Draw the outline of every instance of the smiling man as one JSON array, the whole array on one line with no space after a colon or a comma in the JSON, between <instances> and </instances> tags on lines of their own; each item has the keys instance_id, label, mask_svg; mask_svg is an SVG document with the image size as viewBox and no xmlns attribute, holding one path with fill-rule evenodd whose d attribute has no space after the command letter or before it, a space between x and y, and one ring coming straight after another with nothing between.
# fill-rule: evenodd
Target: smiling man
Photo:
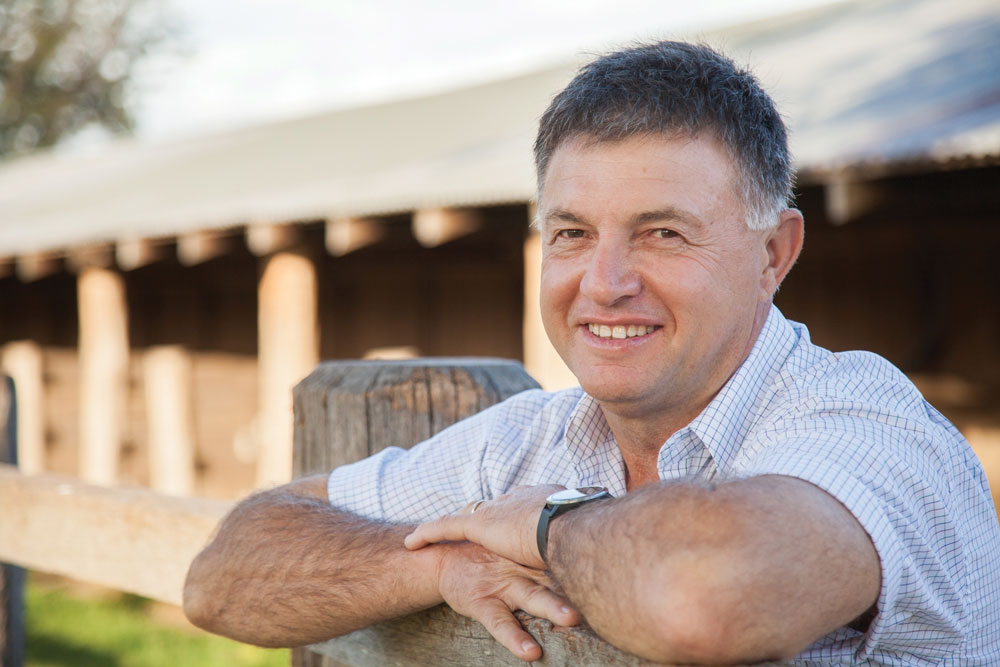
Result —
<instances>
[{"instance_id":1,"label":"smiling man","mask_svg":"<svg viewBox=\"0 0 1000 667\"><path fill-rule=\"evenodd\" d=\"M581 387L558 393L528 391L452 427L408 451L390 448L365 461L252 497L240 504L190 568L184 606L195 624L265 646L317 641L443 601L482 622L501 643L525 661L540 657L540 649L511 614L517 608L564 625L585 621L603 638L626 650L659 662L723 664L782 658L797 664L988 665L1000 662L1000 533L983 471L965 441L896 368L871 353L832 353L811 344L806 327L786 320L771 301L802 247L803 217L788 206L791 178L785 130L772 102L750 74L704 46L664 41L611 54L586 66L541 118L536 148L543 253L541 307L547 333Z\"/></svg>"},{"instance_id":2,"label":"smiling man","mask_svg":"<svg viewBox=\"0 0 1000 667\"><path fill-rule=\"evenodd\" d=\"M548 163L540 200L543 241L541 304L546 333L588 394L599 402L623 453L634 449L630 441L639 438L634 465L626 455L626 473L653 472L652 476L635 483L656 480L655 467L641 463L650 459L638 450L658 451L667 437L694 419L747 357L769 313L771 297L799 252L803 222L797 210L777 212L773 228L749 230L726 149L710 133L628 137L611 143L580 135L563 141Z\"/></svg>"}]
</instances>

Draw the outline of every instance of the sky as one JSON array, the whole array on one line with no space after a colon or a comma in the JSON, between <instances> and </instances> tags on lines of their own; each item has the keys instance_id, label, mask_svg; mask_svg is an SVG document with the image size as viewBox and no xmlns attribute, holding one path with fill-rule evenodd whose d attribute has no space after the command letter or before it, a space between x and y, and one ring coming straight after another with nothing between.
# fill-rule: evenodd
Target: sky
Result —
<instances>
[{"instance_id":1,"label":"sky","mask_svg":"<svg viewBox=\"0 0 1000 667\"><path fill-rule=\"evenodd\" d=\"M686 36L705 30L826 3L830 0L615 0L507 0L503 3L469 0L163 0L178 27L179 38L169 51L152 56L138 71L130 99L140 139L158 141L262 123L334 109L441 90L493 78L498 78L642 39Z\"/></svg>"}]
</instances>

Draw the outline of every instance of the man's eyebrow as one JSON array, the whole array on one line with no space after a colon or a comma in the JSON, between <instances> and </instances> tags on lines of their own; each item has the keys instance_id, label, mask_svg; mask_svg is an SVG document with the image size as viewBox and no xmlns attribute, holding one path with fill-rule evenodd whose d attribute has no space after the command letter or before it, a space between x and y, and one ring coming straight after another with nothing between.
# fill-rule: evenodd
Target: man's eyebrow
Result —
<instances>
[{"instance_id":1,"label":"man's eyebrow","mask_svg":"<svg viewBox=\"0 0 1000 667\"><path fill-rule=\"evenodd\" d=\"M685 210L670 206L640 213L632 217L631 222L637 225L659 222L678 222L698 230L704 229L705 224L699 217ZM576 224L585 224L584 220L570 210L562 209L556 209L551 211L541 220L542 224L553 221Z\"/></svg>"},{"instance_id":2,"label":"man's eyebrow","mask_svg":"<svg viewBox=\"0 0 1000 667\"><path fill-rule=\"evenodd\" d=\"M666 207L664 208L640 213L634 216L632 220L634 224L645 224L653 222L670 221L676 221L699 230L704 228L704 222L697 216L687 211L673 207Z\"/></svg>"},{"instance_id":3,"label":"man's eyebrow","mask_svg":"<svg viewBox=\"0 0 1000 667\"><path fill-rule=\"evenodd\" d=\"M548 213L543 220L543 222L550 220L555 220L563 222L578 223L583 223L582 219L570 211L562 209L557 209Z\"/></svg>"}]
</instances>

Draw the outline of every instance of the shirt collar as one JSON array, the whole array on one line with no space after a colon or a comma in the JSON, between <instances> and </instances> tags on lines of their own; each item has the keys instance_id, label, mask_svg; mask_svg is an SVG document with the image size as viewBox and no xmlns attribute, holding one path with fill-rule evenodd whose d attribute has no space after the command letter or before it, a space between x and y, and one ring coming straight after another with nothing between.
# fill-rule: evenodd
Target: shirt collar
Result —
<instances>
[{"instance_id":1,"label":"shirt collar","mask_svg":"<svg viewBox=\"0 0 1000 667\"><path fill-rule=\"evenodd\" d=\"M758 405L760 396L774 374L778 372L794 347L799 336L776 307L772 305L767 318L750 353L738 369L701 413L686 427L681 429L664 444L664 448L671 446L672 441L689 431L695 435L709 451L718 470L724 474L740 447L762 406ZM565 432L565 443L570 452L580 460L594 456L603 447L614 444L614 437L597 400L582 391L581 396L568 417Z\"/></svg>"},{"instance_id":2,"label":"shirt collar","mask_svg":"<svg viewBox=\"0 0 1000 667\"><path fill-rule=\"evenodd\" d=\"M585 392L581 391L581 397L571 412L566 426L565 435L566 444L572 452L581 457L585 457L594 453L602 443L613 439L613 435L598 401Z\"/></svg>"},{"instance_id":3,"label":"shirt collar","mask_svg":"<svg viewBox=\"0 0 1000 667\"><path fill-rule=\"evenodd\" d=\"M725 473L740 447L763 406L760 400L761 394L785 362L795 345L798 337L794 329L773 304L763 327L750 353L738 369L701 413L687 427L699 438L709 451L719 471Z\"/></svg>"}]
</instances>

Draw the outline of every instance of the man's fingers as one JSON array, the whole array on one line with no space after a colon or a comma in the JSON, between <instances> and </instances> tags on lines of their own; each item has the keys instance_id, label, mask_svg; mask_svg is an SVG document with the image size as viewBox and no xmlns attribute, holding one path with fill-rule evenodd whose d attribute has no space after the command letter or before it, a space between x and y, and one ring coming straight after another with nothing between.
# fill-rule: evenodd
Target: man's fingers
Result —
<instances>
[{"instance_id":1,"label":"man's fingers","mask_svg":"<svg viewBox=\"0 0 1000 667\"><path fill-rule=\"evenodd\" d=\"M534 616L546 619L557 625L564 626L573 626L579 624L579 615L566 601L547 588L528 579L521 579L513 583L505 596L504 600L511 609L520 609Z\"/></svg>"},{"instance_id":2,"label":"man's fingers","mask_svg":"<svg viewBox=\"0 0 1000 667\"><path fill-rule=\"evenodd\" d=\"M531 636L522 627L506 604L496 598L488 598L480 601L470 615L484 626L497 641L513 654L524 661L533 661L540 658L542 652L540 647Z\"/></svg>"},{"instance_id":3,"label":"man's fingers","mask_svg":"<svg viewBox=\"0 0 1000 667\"><path fill-rule=\"evenodd\" d=\"M429 544L445 541L460 541L467 540L466 529L468 515L449 515L420 525L412 532L404 538L404 545L407 549L414 550L421 548Z\"/></svg>"}]
</instances>

